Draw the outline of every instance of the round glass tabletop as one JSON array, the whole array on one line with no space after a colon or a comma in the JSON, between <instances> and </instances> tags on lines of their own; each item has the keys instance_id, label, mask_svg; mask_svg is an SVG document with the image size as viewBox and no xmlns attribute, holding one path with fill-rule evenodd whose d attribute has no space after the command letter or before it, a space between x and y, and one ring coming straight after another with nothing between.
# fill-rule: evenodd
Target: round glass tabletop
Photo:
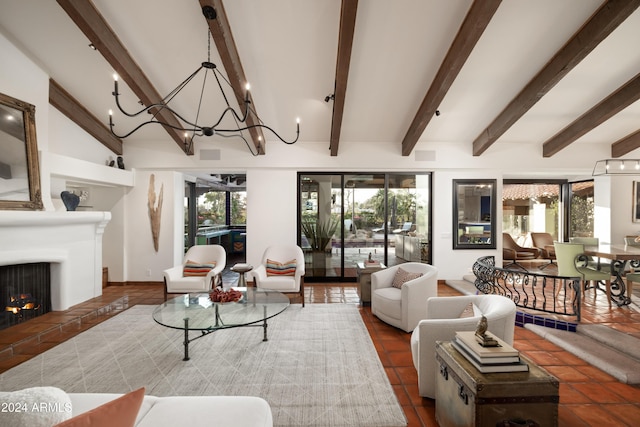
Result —
<instances>
[{"instance_id":1,"label":"round glass tabletop","mask_svg":"<svg viewBox=\"0 0 640 427\"><path fill-rule=\"evenodd\" d=\"M264 321L284 311L289 305L289 298L280 292L261 289L253 287L246 288L233 288L243 292L243 297L239 302L221 303L215 303L210 300L208 293L196 294L185 294L170 300L157 307L153 313L153 319L158 323L167 327L184 330L212 330L237 327Z\"/></svg>"}]
</instances>

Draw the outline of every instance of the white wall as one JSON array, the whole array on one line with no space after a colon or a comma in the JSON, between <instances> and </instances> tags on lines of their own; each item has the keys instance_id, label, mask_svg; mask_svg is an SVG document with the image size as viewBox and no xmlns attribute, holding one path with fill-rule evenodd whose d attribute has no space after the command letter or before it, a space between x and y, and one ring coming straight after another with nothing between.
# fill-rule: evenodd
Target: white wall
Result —
<instances>
[{"instance_id":1,"label":"white wall","mask_svg":"<svg viewBox=\"0 0 640 427\"><path fill-rule=\"evenodd\" d=\"M247 237L246 246L247 250L246 257L249 264L255 266L260 265L263 253L267 246L275 244L296 244L297 237L296 232L297 197L297 175L295 170L289 170L252 169L247 171Z\"/></svg>"},{"instance_id":2,"label":"white wall","mask_svg":"<svg viewBox=\"0 0 640 427\"><path fill-rule=\"evenodd\" d=\"M123 251L125 271L123 280L130 281L162 281L162 270L174 265L175 261L174 255L178 249L183 247L183 230L179 241L176 236L176 223L183 224L183 215L176 219L176 204L182 205L184 196L184 185L176 185L176 173L168 171L144 171L136 171L136 186L126 194L126 207L125 218L126 228ZM150 178L152 174L155 176L153 189L156 195L157 205L162 194L161 218L159 238L158 253L154 249L148 203L150 188Z\"/></svg>"}]
</instances>

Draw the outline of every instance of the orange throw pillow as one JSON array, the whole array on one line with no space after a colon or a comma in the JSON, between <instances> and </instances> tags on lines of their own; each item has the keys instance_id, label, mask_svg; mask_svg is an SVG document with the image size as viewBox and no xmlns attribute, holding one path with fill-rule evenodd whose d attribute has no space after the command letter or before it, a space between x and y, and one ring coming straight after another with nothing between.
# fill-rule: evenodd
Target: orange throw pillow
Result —
<instances>
[{"instance_id":1,"label":"orange throw pillow","mask_svg":"<svg viewBox=\"0 0 640 427\"><path fill-rule=\"evenodd\" d=\"M111 427L115 426L122 427L133 427L135 423L138 413L144 397L145 388L143 387L104 404L91 410L78 415L55 426L56 427Z\"/></svg>"}]
</instances>

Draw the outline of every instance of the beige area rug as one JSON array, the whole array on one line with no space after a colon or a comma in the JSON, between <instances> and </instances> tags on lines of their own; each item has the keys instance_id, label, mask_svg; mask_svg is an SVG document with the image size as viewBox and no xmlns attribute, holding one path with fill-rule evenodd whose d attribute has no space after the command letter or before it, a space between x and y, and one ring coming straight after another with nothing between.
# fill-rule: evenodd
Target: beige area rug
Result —
<instances>
[{"instance_id":1,"label":"beige area rug","mask_svg":"<svg viewBox=\"0 0 640 427\"><path fill-rule=\"evenodd\" d=\"M292 305L281 314L269 320L268 333L270 341L262 342L262 327L248 327L219 331L190 343L190 361L183 361L183 332L157 325L150 316L155 306L135 306L32 359L0 375L0 390L11 391L33 386L57 386L68 392L128 392L144 385L147 394L159 396L178 395L246 395L259 396L270 402L276 426L406 426L406 420L356 306L332 304L310 304L303 308L299 305Z\"/></svg>"}]
</instances>

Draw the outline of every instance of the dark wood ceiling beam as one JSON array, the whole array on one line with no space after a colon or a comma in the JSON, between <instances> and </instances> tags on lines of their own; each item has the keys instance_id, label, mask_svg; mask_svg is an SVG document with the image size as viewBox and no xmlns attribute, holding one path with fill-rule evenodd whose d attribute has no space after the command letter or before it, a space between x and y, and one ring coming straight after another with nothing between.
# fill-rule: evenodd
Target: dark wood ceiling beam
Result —
<instances>
[{"instance_id":1,"label":"dark wood ceiling beam","mask_svg":"<svg viewBox=\"0 0 640 427\"><path fill-rule=\"evenodd\" d=\"M243 105L245 97L247 79L244 72L240 58L226 14L222 0L199 0L201 8L208 7L212 7L216 13L215 19L207 19L210 30L228 78L239 105ZM265 139L261 127L253 127L248 130L259 155L265 154ZM258 117L257 108L249 91L249 98L254 114L250 114L247 118L246 123L247 126L255 126L260 124Z\"/></svg>"},{"instance_id":2,"label":"dark wood ceiling beam","mask_svg":"<svg viewBox=\"0 0 640 427\"><path fill-rule=\"evenodd\" d=\"M636 149L640 147L640 130L639 130L613 143L611 147L611 153L613 158L617 158L623 156Z\"/></svg>"},{"instance_id":3,"label":"dark wood ceiling beam","mask_svg":"<svg viewBox=\"0 0 640 427\"><path fill-rule=\"evenodd\" d=\"M116 72L142 102L146 106L161 102L163 98L154 87L141 69L130 55L125 47L92 2L87 0L56 0L73 21L113 68ZM163 126L167 132L183 151L190 155L193 154L192 144L187 152L184 136L179 130L167 126ZM158 120L177 127L182 127L178 119L169 111L164 109L157 112Z\"/></svg>"},{"instance_id":4,"label":"dark wood ceiling beam","mask_svg":"<svg viewBox=\"0 0 640 427\"><path fill-rule=\"evenodd\" d=\"M636 101L640 99L640 74L638 74L621 87L548 140L543 143L543 157L550 157L562 150L579 138L584 135Z\"/></svg>"},{"instance_id":5,"label":"dark wood ceiling beam","mask_svg":"<svg viewBox=\"0 0 640 427\"><path fill-rule=\"evenodd\" d=\"M480 134L473 143L473 155L478 156L483 153L519 119L531 108L581 61L603 40L635 11L640 4L640 0L609 0L602 5L582 27L553 57L507 106Z\"/></svg>"},{"instance_id":6,"label":"dark wood ceiling beam","mask_svg":"<svg viewBox=\"0 0 640 427\"><path fill-rule=\"evenodd\" d=\"M342 0L340 19L339 34L334 90L331 132L330 137L330 152L331 156L337 156L338 151L346 97L346 93L350 64L355 28L358 0Z\"/></svg>"},{"instance_id":7,"label":"dark wood ceiling beam","mask_svg":"<svg viewBox=\"0 0 640 427\"><path fill-rule=\"evenodd\" d=\"M123 149L122 140L111 133L108 127L105 125L54 80L50 78L49 83L49 103L74 122L101 143L117 155L123 155Z\"/></svg>"},{"instance_id":8,"label":"dark wood ceiling beam","mask_svg":"<svg viewBox=\"0 0 640 427\"><path fill-rule=\"evenodd\" d=\"M501 0L476 0L471 6L437 73L426 94L402 142L402 155L407 156L411 153L454 81L481 36L501 3Z\"/></svg>"}]
</instances>

